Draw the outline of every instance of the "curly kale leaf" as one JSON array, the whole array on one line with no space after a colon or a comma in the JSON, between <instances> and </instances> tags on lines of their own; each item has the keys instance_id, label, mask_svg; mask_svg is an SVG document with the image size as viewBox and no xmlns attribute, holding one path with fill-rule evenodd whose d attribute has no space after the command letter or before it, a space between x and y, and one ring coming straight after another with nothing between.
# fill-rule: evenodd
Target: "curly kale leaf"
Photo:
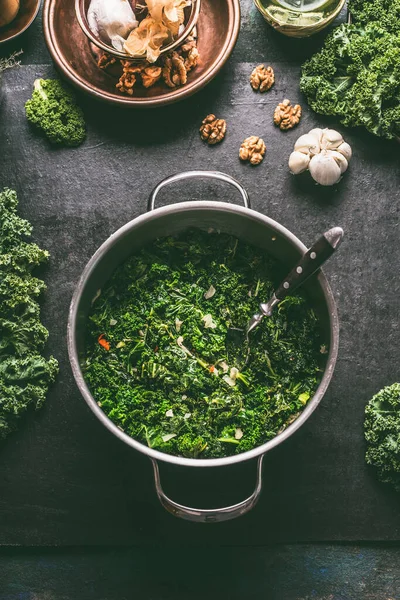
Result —
<instances>
[{"instance_id":1,"label":"curly kale leaf","mask_svg":"<svg viewBox=\"0 0 400 600\"><path fill-rule=\"evenodd\" d=\"M24 239L31 234L32 226L17 214L18 200L15 191L5 189L0 195L0 439L5 437L17 427L18 420L27 410L31 406L36 409L41 407L45 399L49 386L55 379L58 369L57 361L52 357L48 360L40 354L48 337L48 331L40 321L40 309L38 298L46 287L43 281L33 276L32 271L48 259L48 252L40 249L36 244L28 242Z\"/></svg>"},{"instance_id":2,"label":"curly kale leaf","mask_svg":"<svg viewBox=\"0 0 400 600\"><path fill-rule=\"evenodd\" d=\"M349 0L348 7L354 22L358 25L366 25L369 23L374 22L379 23L380 26L387 31L394 33L398 33L400 20L400 0Z\"/></svg>"},{"instance_id":3,"label":"curly kale leaf","mask_svg":"<svg viewBox=\"0 0 400 600\"><path fill-rule=\"evenodd\" d=\"M379 479L383 482L392 484L396 490L400 492L400 383L394 383L393 385L385 387L374 396L367 405L365 411L365 438L367 442L366 462L376 468Z\"/></svg>"},{"instance_id":4,"label":"curly kale leaf","mask_svg":"<svg viewBox=\"0 0 400 600\"><path fill-rule=\"evenodd\" d=\"M32 231L32 227L30 223L18 215L16 211L18 204L18 202L16 191L5 188L0 194L0 253L2 254L10 250L12 250L19 245L23 236L30 236Z\"/></svg>"},{"instance_id":5,"label":"curly kale leaf","mask_svg":"<svg viewBox=\"0 0 400 600\"><path fill-rule=\"evenodd\" d=\"M51 143L66 146L78 146L84 142L86 135L86 126L84 116L81 109L77 104L74 94L62 83L58 80L48 79L37 79L34 84L34 88L31 99L26 102L25 107L27 119L45 134Z\"/></svg>"},{"instance_id":6,"label":"curly kale leaf","mask_svg":"<svg viewBox=\"0 0 400 600\"><path fill-rule=\"evenodd\" d=\"M327 38L323 49L303 65L300 89L305 94L312 109L319 113L338 117L345 126L362 126L374 134L389 139L400 136L400 34L387 31L378 22L365 25L350 25L344 24L334 30Z\"/></svg>"}]
</instances>

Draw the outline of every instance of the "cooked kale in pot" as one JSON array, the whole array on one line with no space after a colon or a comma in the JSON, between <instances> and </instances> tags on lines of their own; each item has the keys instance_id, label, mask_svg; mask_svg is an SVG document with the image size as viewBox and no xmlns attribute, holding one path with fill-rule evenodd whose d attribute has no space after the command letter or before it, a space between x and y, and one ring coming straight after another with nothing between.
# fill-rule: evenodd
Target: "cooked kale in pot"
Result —
<instances>
[{"instance_id":1,"label":"cooked kale in pot","mask_svg":"<svg viewBox=\"0 0 400 600\"><path fill-rule=\"evenodd\" d=\"M289 296L251 335L251 348L248 363L242 368L232 350L226 342L229 327L244 328L261 301L267 301L280 280L279 266L263 251L226 234L210 233L192 229L176 237L162 238L141 250L118 268L108 283L95 299L89 321L84 374L95 400L112 421L134 439L163 452L193 458L217 458L248 451L270 440L296 419L316 390L322 374L321 352L326 352L316 315L302 295Z\"/></svg>"}]
</instances>

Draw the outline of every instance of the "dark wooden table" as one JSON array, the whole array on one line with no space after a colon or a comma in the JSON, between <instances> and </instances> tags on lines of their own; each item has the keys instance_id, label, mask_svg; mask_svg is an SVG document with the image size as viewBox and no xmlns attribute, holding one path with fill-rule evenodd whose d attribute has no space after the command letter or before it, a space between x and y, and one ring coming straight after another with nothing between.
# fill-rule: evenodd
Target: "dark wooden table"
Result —
<instances>
[{"instance_id":1,"label":"dark wooden table","mask_svg":"<svg viewBox=\"0 0 400 600\"><path fill-rule=\"evenodd\" d=\"M177 589L181 598L209 593L206 580L222 593L229 565L236 565L228 598L246 594L258 599L268 588L257 569L265 569L277 591L267 597L287 600L293 598L400 598L397 577L398 552L389 548L327 548L323 546L285 546L274 550L258 548L276 543L395 542L400 538L399 496L378 482L364 463L363 420L364 405L378 389L399 379L399 256L399 147L313 114L298 91L300 64L323 41L323 35L309 40L288 40L268 28L250 0L243 0L242 30L236 49L224 70L210 86L187 102L153 112L121 111L81 98L88 120L88 140L78 149L53 149L28 126L23 113L35 77L56 75L43 40L40 19L15 43L1 47L0 56L23 47L22 68L5 73L0 118L0 185L18 190L21 213L34 223L34 240L51 252L51 262L45 276L49 288L43 304L43 318L50 331L49 350L60 360L60 375L43 410L25 421L19 431L2 446L0 456L0 546L60 547L55 553L4 550L0 558L0 598L112 598L112 584L101 594L94 583L90 592L72 595L59 583L42 589L42 595L16 595L12 578L28 586L48 576L56 562L83 582L85 568L94 575L107 564L119 565L110 580L122 578L126 596L133 574L121 575L133 562L140 581L150 578L160 569L162 581L177 581L170 589L158 580L142 598L164 598ZM338 305L341 323L340 355L333 382L319 409L295 436L267 456L264 472L264 493L258 506L245 518L219 525L195 525L172 518L160 507L154 492L150 462L109 435L90 413L72 381L66 350L66 319L72 291L86 262L104 239L127 221L144 212L149 192L164 176L187 169L219 169L239 179L250 193L254 208L282 223L307 244L332 225L342 225L347 237L339 254L326 268ZM286 161L298 136L316 126L336 125L353 147L354 159L341 184L325 190L289 175ZM253 470L236 468L224 472L190 473L164 468L168 491L181 502L221 504L242 499L253 485ZM179 186L159 200L166 202L215 197L235 202L230 190L209 183ZM286 97L302 104L304 112L300 127L285 134L275 128L271 119L276 104ZM210 149L199 140L198 128L203 116L212 112L227 119L229 130L224 144ZM256 169L240 163L237 152L244 137L260 134L268 146L265 162ZM259 61L273 65L277 83L268 95L253 94L248 82L249 72ZM329 584L321 588L325 576L323 556L349 583L346 592ZM62 549L85 546L100 548L89 555ZM304 570L304 585L290 586L292 571L299 577ZM371 582L357 595L357 586L368 571ZM249 594L246 576L259 577ZM376 568L385 580L386 589L372 569ZM204 581L201 572L215 573ZM141 548L136 554L122 547ZM182 568L172 557L182 557ZM192 576L195 586L193 594L189 583ZM341 573L337 560L348 570Z\"/></svg>"}]
</instances>

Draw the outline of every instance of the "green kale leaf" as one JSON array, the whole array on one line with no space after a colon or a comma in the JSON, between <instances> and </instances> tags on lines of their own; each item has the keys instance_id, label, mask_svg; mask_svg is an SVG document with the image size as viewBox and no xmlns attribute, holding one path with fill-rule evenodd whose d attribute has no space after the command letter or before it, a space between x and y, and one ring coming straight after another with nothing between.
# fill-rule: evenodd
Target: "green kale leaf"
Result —
<instances>
[{"instance_id":1,"label":"green kale leaf","mask_svg":"<svg viewBox=\"0 0 400 600\"><path fill-rule=\"evenodd\" d=\"M52 144L74 147L83 143L86 137L86 125L83 113L80 107L77 105L75 95L65 84L58 80L52 79L39 79L35 81L32 96L25 104L25 108L27 120L43 132Z\"/></svg>"},{"instance_id":2,"label":"green kale leaf","mask_svg":"<svg viewBox=\"0 0 400 600\"><path fill-rule=\"evenodd\" d=\"M400 493L400 383L394 383L378 392L368 403L365 410L365 438L367 442L366 462L376 468L379 479L383 482L392 484Z\"/></svg>"},{"instance_id":3,"label":"green kale leaf","mask_svg":"<svg viewBox=\"0 0 400 600\"><path fill-rule=\"evenodd\" d=\"M303 65L300 86L301 91L305 94L312 109L319 113L338 117L345 126L362 126L375 135L390 139L400 137L400 4L399 0L375 0L369 1L353 0L350 7L354 20L354 24L343 24L335 29L327 38L322 49Z\"/></svg>"},{"instance_id":4,"label":"green kale leaf","mask_svg":"<svg viewBox=\"0 0 400 600\"><path fill-rule=\"evenodd\" d=\"M18 216L17 211L18 202L16 193L6 188L0 195L0 439L4 438L17 427L18 419L31 407L39 409L45 400L49 386L54 381L58 371L58 362L52 357L47 360L40 354L48 337L48 331L40 321L40 307L37 299L46 287L43 281L33 276L32 271L48 259L48 252L40 249L36 244L28 242L24 239L31 235L32 227L27 221Z\"/></svg>"}]
</instances>

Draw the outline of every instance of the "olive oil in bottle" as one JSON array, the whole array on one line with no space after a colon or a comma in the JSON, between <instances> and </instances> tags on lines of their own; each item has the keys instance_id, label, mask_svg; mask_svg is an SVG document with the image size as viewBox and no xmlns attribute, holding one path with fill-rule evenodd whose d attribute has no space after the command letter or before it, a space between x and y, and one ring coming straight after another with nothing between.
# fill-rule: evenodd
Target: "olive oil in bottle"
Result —
<instances>
[{"instance_id":1,"label":"olive oil in bottle","mask_svg":"<svg viewBox=\"0 0 400 600\"><path fill-rule=\"evenodd\" d=\"M254 0L257 7L268 22L276 29L282 33L294 37L305 37L313 34L322 29L326 26L337 16L344 5L345 0Z\"/></svg>"}]
</instances>

